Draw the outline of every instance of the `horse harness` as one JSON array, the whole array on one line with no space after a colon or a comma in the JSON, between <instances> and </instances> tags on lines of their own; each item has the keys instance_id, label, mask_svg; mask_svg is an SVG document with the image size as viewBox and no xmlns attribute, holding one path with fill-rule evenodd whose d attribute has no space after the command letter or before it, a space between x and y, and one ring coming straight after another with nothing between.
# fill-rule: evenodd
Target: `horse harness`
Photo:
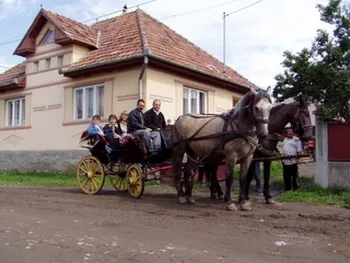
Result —
<instances>
[{"instance_id":1,"label":"horse harness","mask_svg":"<svg viewBox=\"0 0 350 263\"><path fill-rule=\"evenodd\" d=\"M183 141L186 141L186 147L190 149L194 152L190 147L189 143L195 141L206 140L218 138L223 138L210 152L200 159L194 160L196 159L191 158L189 154L187 154L189 158L198 163L202 162L204 160L208 157L214 152L221 148L223 149L225 144L229 141L239 138L245 139L247 142L258 149L262 149L262 145L258 144L252 139L256 134L256 132L249 132L241 133L233 132L238 129L232 115L228 114L224 115L224 114L203 114L200 116L191 115L191 117L196 118L203 118L203 115L205 115L210 119L202 125L193 135L188 138L181 138L173 144L177 144ZM196 137L208 124L217 117L223 118L225 122L223 127L222 132L217 133L203 136ZM179 135L178 131L174 125L174 130L177 135ZM228 127L230 127L232 131L228 131Z\"/></svg>"}]
</instances>

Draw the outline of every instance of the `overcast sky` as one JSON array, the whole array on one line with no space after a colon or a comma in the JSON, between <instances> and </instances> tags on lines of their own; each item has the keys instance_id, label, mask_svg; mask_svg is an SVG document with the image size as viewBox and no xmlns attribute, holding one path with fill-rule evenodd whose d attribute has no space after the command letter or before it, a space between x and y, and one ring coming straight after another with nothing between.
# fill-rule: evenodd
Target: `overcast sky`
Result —
<instances>
[{"instance_id":1,"label":"overcast sky","mask_svg":"<svg viewBox=\"0 0 350 263\"><path fill-rule=\"evenodd\" d=\"M266 87L275 84L274 76L283 70L280 64L283 60L282 55L285 50L298 51L305 47L309 47L315 36L316 29L326 27L319 19L319 13L315 7L317 3L327 4L329 0L262 0L261 2L240 12L231 15L226 18L227 24L227 49L226 58L227 64L259 86ZM222 16L223 12L229 13L254 3L258 0L157 0L140 7L154 17L160 20L194 43L219 59L223 61L223 21ZM0 0L0 66L9 67L23 61L21 57L12 55L21 38L31 24L42 4L44 8L79 21L84 21L114 11L122 9L123 5L133 6L150 0L13 0ZM175 15L207 8L211 9L185 15L173 16ZM2 45L9 40L18 40L12 44ZM0 67L0 72L4 71L4 68Z\"/></svg>"}]
</instances>

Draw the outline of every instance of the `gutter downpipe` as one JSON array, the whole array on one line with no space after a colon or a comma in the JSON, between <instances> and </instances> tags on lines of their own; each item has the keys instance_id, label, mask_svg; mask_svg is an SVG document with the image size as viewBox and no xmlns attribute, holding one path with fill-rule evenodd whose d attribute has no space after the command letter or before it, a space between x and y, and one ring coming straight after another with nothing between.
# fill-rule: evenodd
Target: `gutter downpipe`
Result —
<instances>
[{"instance_id":1,"label":"gutter downpipe","mask_svg":"<svg viewBox=\"0 0 350 263\"><path fill-rule=\"evenodd\" d=\"M148 63L148 52L145 52L144 56L144 60L140 74L138 80L138 99L142 99L143 87L143 85L142 85L144 73L147 67Z\"/></svg>"}]
</instances>

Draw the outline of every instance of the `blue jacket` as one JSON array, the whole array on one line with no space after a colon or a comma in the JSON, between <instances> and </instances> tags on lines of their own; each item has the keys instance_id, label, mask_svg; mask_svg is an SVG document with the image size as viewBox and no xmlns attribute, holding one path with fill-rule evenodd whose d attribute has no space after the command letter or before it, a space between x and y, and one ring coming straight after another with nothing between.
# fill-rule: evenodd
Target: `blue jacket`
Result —
<instances>
[{"instance_id":1,"label":"blue jacket","mask_svg":"<svg viewBox=\"0 0 350 263\"><path fill-rule=\"evenodd\" d=\"M95 126L94 122L93 124L92 122L88 127L87 131L89 136L93 137L95 140L99 140L100 138L99 134L97 133L102 132L103 132L103 131L101 126Z\"/></svg>"}]
</instances>

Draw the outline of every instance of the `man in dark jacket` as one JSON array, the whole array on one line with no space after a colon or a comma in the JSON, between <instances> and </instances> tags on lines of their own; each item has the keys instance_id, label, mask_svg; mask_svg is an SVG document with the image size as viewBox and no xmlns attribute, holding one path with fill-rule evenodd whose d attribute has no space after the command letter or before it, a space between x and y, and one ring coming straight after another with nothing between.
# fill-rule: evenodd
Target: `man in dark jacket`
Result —
<instances>
[{"instance_id":1,"label":"man in dark jacket","mask_svg":"<svg viewBox=\"0 0 350 263\"><path fill-rule=\"evenodd\" d=\"M127 124L128 132L129 133L139 136L144 138L147 147L150 153L154 153L155 151L159 150L160 146L160 137L159 133L155 134L154 135L151 129L146 127L145 124L143 110L145 106L145 101L141 99L140 98L137 102L137 108L133 110L129 113L129 119ZM153 143L152 145L151 139L152 137Z\"/></svg>"},{"instance_id":2,"label":"man in dark jacket","mask_svg":"<svg viewBox=\"0 0 350 263\"><path fill-rule=\"evenodd\" d=\"M166 125L165 119L163 114L160 110L161 105L161 101L156 99L156 100L153 101L153 108L152 108L145 112L144 117L145 122L145 126L151 129L153 130L151 131L159 131L165 129Z\"/></svg>"}]
</instances>

